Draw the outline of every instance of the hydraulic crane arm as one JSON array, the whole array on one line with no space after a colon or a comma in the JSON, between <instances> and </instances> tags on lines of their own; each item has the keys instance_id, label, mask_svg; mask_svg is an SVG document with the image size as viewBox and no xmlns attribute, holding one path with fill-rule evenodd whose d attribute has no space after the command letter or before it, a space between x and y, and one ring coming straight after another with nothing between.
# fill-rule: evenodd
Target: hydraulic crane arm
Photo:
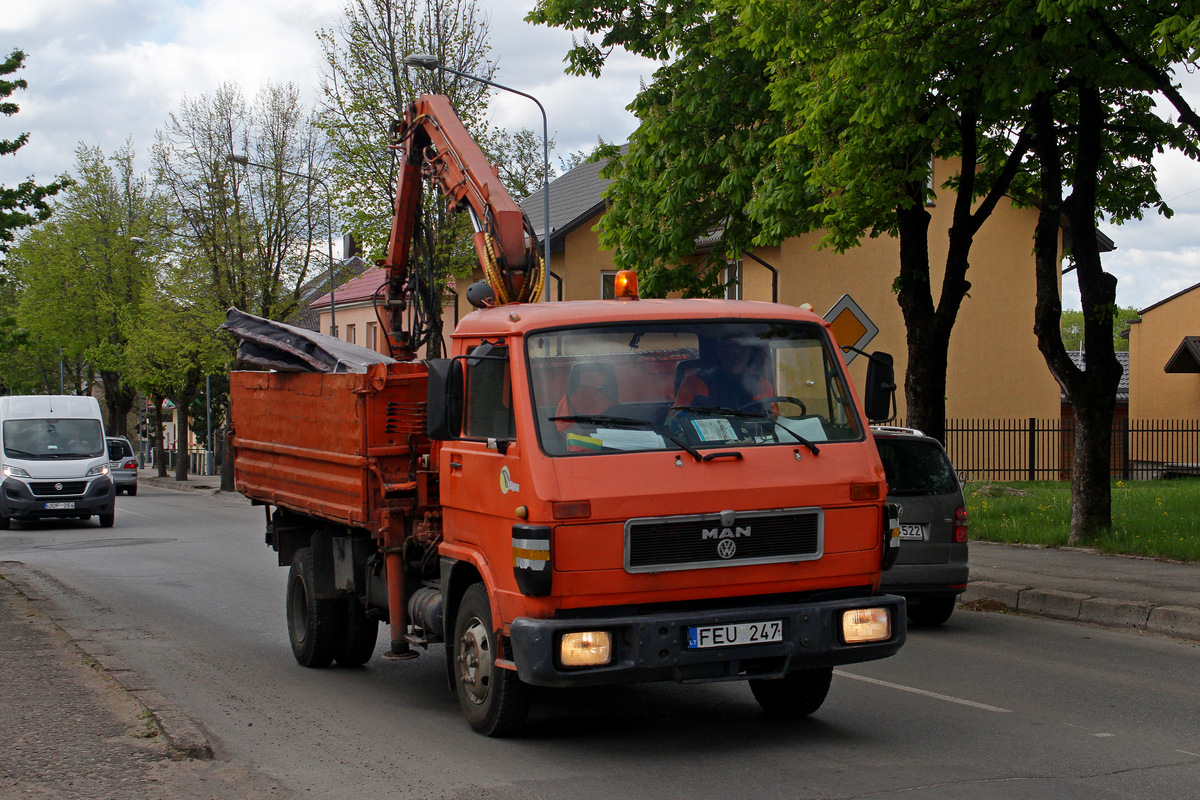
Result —
<instances>
[{"instance_id":1,"label":"hydraulic crane arm","mask_svg":"<svg viewBox=\"0 0 1200 800\"><path fill-rule=\"evenodd\" d=\"M446 97L439 95L422 95L407 107L404 121L393 128L393 145L401 154L392 229L384 266L388 273L388 320L394 357L403 360L413 357L413 347L409 334L404 331L403 314L409 299L409 261L419 218L424 182L432 182L446 197L451 211L466 209L473 223L475 251L498 304L537 301L545 278L536 237L525 214L501 184L498 174L466 129ZM418 296L411 301L422 302Z\"/></svg>"}]
</instances>

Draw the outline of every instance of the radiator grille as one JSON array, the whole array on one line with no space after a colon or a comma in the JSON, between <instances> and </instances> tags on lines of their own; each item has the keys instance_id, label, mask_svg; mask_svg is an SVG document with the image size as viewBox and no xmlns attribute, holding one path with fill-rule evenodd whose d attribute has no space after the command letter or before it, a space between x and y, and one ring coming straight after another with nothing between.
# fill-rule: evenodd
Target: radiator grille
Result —
<instances>
[{"instance_id":1,"label":"radiator grille","mask_svg":"<svg viewBox=\"0 0 1200 800\"><path fill-rule=\"evenodd\" d=\"M87 484L85 481L56 482L51 481L29 483L32 493L36 496L60 496L81 495L85 492Z\"/></svg>"},{"instance_id":2,"label":"radiator grille","mask_svg":"<svg viewBox=\"0 0 1200 800\"><path fill-rule=\"evenodd\" d=\"M823 513L817 508L763 511L632 519L625 524L625 569L631 572L663 571L819 559L823 550Z\"/></svg>"}]
</instances>

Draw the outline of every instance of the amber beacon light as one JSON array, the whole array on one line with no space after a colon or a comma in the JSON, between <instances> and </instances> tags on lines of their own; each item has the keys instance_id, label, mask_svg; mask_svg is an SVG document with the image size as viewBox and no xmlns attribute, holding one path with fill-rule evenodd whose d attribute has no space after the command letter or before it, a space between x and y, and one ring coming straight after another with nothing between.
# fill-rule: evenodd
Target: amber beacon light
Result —
<instances>
[{"instance_id":1,"label":"amber beacon light","mask_svg":"<svg viewBox=\"0 0 1200 800\"><path fill-rule=\"evenodd\" d=\"M621 270L616 273L614 281L614 295L617 300L635 300L639 299L638 295L637 274L632 270Z\"/></svg>"}]
</instances>

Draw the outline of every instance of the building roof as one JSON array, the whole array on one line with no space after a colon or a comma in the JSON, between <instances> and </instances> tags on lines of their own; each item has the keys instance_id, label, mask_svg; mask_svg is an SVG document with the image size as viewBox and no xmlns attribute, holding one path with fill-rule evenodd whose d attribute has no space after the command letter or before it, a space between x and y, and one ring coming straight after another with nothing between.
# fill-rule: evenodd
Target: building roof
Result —
<instances>
[{"instance_id":1,"label":"building roof","mask_svg":"<svg viewBox=\"0 0 1200 800\"><path fill-rule=\"evenodd\" d=\"M1200 373L1200 336L1185 336L1177 349L1164 367L1164 371L1168 373Z\"/></svg>"},{"instance_id":2,"label":"building roof","mask_svg":"<svg viewBox=\"0 0 1200 800\"><path fill-rule=\"evenodd\" d=\"M313 304L323 298L328 305L329 274L323 270L320 275L309 280L301 287L299 301L299 310L286 321L291 325L314 331L318 331L319 309L313 310ZM336 263L334 280L337 285L349 279L359 275L369 268L369 263L356 256Z\"/></svg>"},{"instance_id":3,"label":"building roof","mask_svg":"<svg viewBox=\"0 0 1200 800\"><path fill-rule=\"evenodd\" d=\"M338 287L335 292L336 303L340 305L370 301L377 291L387 280L386 270L380 267L371 267ZM315 310L322 311L330 306L330 294L327 292L311 303L310 307Z\"/></svg>"},{"instance_id":4,"label":"building roof","mask_svg":"<svg viewBox=\"0 0 1200 800\"><path fill-rule=\"evenodd\" d=\"M613 181L599 177L598 172L609 162L605 160L597 163L584 163L565 173L550 184L550 226L552 247L568 233L591 219L605 207L603 193ZM544 224L544 190L540 189L519 203L539 236L543 236Z\"/></svg>"},{"instance_id":5,"label":"building roof","mask_svg":"<svg viewBox=\"0 0 1200 800\"><path fill-rule=\"evenodd\" d=\"M1122 373L1116 394L1116 400L1119 405L1127 405L1129 401L1129 351L1117 351L1115 355L1122 368ZM1084 353L1080 351L1073 351L1068 354L1076 366L1081 369L1086 369L1086 361ZM1067 402L1066 393L1062 392L1061 397L1063 402Z\"/></svg>"}]
</instances>

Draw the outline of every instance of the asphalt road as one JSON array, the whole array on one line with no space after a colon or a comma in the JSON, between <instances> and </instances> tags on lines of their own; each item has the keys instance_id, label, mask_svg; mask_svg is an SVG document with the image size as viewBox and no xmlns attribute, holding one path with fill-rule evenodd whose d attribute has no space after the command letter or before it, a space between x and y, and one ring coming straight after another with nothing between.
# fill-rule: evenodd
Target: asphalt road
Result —
<instances>
[{"instance_id":1,"label":"asphalt road","mask_svg":"<svg viewBox=\"0 0 1200 800\"><path fill-rule=\"evenodd\" d=\"M943 629L913 632L897 658L838 670L827 704L812 718L795 724L766 720L744 684L655 684L540 694L526 736L492 741L469 731L445 682L444 655L438 648L412 662L384 662L377 656L363 669L306 670L294 663L287 641L283 614L285 573L263 542L264 512L232 498L182 493L144 485L136 498L120 497L116 527L102 530L93 523L20 525L0 536L0 560L20 561L47 577L39 587L76 629L86 630L169 698L207 733L218 758L250 771L299 798L364 797L486 799L578 798L655 800L659 798L966 798L1200 798L1199 643L1012 615L959 611Z\"/></svg>"}]
</instances>

